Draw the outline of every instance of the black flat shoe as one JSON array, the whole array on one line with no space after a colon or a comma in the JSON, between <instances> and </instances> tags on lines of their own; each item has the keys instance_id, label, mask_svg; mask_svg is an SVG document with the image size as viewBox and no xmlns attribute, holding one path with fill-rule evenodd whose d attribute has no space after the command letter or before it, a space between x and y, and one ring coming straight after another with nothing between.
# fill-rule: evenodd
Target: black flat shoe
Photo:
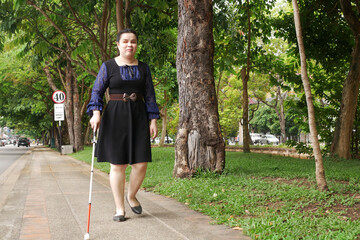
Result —
<instances>
[{"instance_id":1,"label":"black flat shoe","mask_svg":"<svg viewBox=\"0 0 360 240\"><path fill-rule=\"evenodd\" d=\"M136 214L141 214L142 212L142 208L139 201L135 198L139 203L139 206L133 207L131 206L128 200L127 196L126 195L126 200L128 203L132 211Z\"/></svg>"},{"instance_id":2,"label":"black flat shoe","mask_svg":"<svg viewBox=\"0 0 360 240\"><path fill-rule=\"evenodd\" d=\"M126 220L125 216L125 212L124 215L114 215L113 217L113 221L122 222Z\"/></svg>"}]
</instances>

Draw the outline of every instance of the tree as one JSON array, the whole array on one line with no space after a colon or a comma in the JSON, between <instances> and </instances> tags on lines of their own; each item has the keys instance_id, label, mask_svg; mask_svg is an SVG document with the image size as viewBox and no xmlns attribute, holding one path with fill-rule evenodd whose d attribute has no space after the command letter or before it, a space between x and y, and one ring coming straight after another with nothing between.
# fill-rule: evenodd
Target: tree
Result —
<instances>
[{"instance_id":1,"label":"tree","mask_svg":"<svg viewBox=\"0 0 360 240\"><path fill-rule=\"evenodd\" d=\"M220 128L217 100L215 89L213 67L214 42L213 39L213 21L212 0L199 1L191 0L190 1L178 0L178 36L177 59L177 76L179 87L179 103L180 111L178 131L175 148L175 157L174 176L183 178L191 176L199 168L207 169L213 171L222 172L225 165L225 147Z\"/></svg>"},{"instance_id":2,"label":"tree","mask_svg":"<svg viewBox=\"0 0 360 240\"><path fill-rule=\"evenodd\" d=\"M319 130L319 134L321 134L321 140L325 142L327 147L331 145L330 151L335 155L346 158L350 158L351 135L355 133L353 123L355 116L354 112L359 111L359 107L357 103L358 94L356 92L359 76L359 35L359 5L358 1L322 0L303 0L300 10L305 48L307 49L307 57L312 60L309 63L309 74L314 96L319 102L323 102L316 111ZM280 33L292 42L296 42L295 32L288 30L293 27L290 21L290 14L287 14L280 25L275 22L278 27ZM358 138L351 139L358 144ZM334 135L329 129L335 129Z\"/></svg>"},{"instance_id":3,"label":"tree","mask_svg":"<svg viewBox=\"0 0 360 240\"><path fill-rule=\"evenodd\" d=\"M280 132L281 136L280 139L280 143L285 143L287 138L286 135L286 123L284 106L284 102L287 96L287 92L283 92L282 93L280 85L276 87L275 95L273 103L267 102L266 99L262 99L262 98L257 96L258 99L264 104L275 110L276 113L280 123ZM280 81L280 79L277 80Z\"/></svg>"},{"instance_id":4,"label":"tree","mask_svg":"<svg viewBox=\"0 0 360 240\"><path fill-rule=\"evenodd\" d=\"M294 18L296 33L297 37L300 56L301 66L301 75L305 92L308 111L309 126L310 130L313 148L316 166L316 177L318 189L322 191L328 190L327 183L325 177L325 173L324 169L322 156L318 139L318 135L316 127L314 106L313 103L310 83L308 77L306 63L306 56L303 42L301 25L299 9L298 5L297 0L292 0L294 11Z\"/></svg>"},{"instance_id":5,"label":"tree","mask_svg":"<svg viewBox=\"0 0 360 240\"><path fill-rule=\"evenodd\" d=\"M37 138L45 137L50 130L53 117L52 112L53 105L51 99L50 91L45 78L41 75L42 70L34 65L31 56L21 54L25 44L14 46L15 39L7 39L4 43L4 51L0 53L0 114L3 124L17 132L25 133L29 136Z\"/></svg>"},{"instance_id":6,"label":"tree","mask_svg":"<svg viewBox=\"0 0 360 240\"><path fill-rule=\"evenodd\" d=\"M340 0L341 9L354 37L355 42L351 57L350 69L347 77L344 83L342 93L340 110L336 125L331 148L331 153L340 157L341 158L350 158L351 137L353 130L353 124L357 108L360 80L360 21L359 17L360 11L360 5L359 1L344 0Z\"/></svg>"},{"instance_id":7,"label":"tree","mask_svg":"<svg viewBox=\"0 0 360 240\"><path fill-rule=\"evenodd\" d=\"M217 0L215 6L215 19L216 23L215 27L216 53L215 58L216 73L218 77L217 86L222 86L221 81L223 81L227 71L235 73L240 83L242 93L238 100L242 107L241 116L239 118L239 126L242 126L242 130L239 129L239 135L243 137L243 148L244 152L249 152L251 140L249 133L248 125L250 120L249 113L249 87L252 81L256 81L251 74L257 66L261 65L258 60L264 53L262 48L262 44L268 41L271 34L270 19L270 11L275 1L249 1L227 0ZM221 88L217 87L217 92L221 94ZM261 39L262 43L259 40Z\"/></svg>"}]
</instances>

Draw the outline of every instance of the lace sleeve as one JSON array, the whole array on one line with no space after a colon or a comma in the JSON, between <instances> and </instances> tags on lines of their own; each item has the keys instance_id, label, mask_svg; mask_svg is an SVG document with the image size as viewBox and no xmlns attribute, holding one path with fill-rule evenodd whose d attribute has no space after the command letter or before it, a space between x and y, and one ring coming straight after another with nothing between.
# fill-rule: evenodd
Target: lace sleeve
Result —
<instances>
[{"instance_id":1,"label":"lace sleeve","mask_svg":"<svg viewBox=\"0 0 360 240\"><path fill-rule=\"evenodd\" d=\"M106 90L109 84L107 72L107 69L105 63L103 63L100 68L99 72L94 83L89 104L87 106L87 113L91 118L93 114L93 110L97 110L102 111L103 109L103 97Z\"/></svg>"},{"instance_id":2,"label":"lace sleeve","mask_svg":"<svg viewBox=\"0 0 360 240\"><path fill-rule=\"evenodd\" d=\"M146 72L145 95L144 100L145 102L147 114L148 114L148 118L149 120L154 119L158 119L160 118L158 105L157 105L156 101L155 92L154 88L151 74L150 69L148 65L146 65Z\"/></svg>"}]
</instances>

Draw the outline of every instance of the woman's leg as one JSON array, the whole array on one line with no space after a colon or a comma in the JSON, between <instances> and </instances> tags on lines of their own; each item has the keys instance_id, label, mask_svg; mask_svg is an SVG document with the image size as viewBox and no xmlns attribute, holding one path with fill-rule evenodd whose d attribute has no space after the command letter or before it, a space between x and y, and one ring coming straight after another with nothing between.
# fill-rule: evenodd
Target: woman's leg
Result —
<instances>
[{"instance_id":1,"label":"woman's leg","mask_svg":"<svg viewBox=\"0 0 360 240\"><path fill-rule=\"evenodd\" d=\"M125 171L127 167L127 164L123 165L120 165L110 164L111 167L110 172L109 178L112 191L114 197L114 201L116 206L117 214L122 213L119 215L124 215L125 213L124 200L125 178Z\"/></svg>"},{"instance_id":2,"label":"woman's leg","mask_svg":"<svg viewBox=\"0 0 360 240\"><path fill-rule=\"evenodd\" d=\"M146 173L147 166L147 162L141 162L143 163L139 163L133 164L131 166L132 168L130 176L129 186L127 195L129 203L132 207L134 207L139 206L139 202L136 199L136 195L145 177Z\"/></svg>"}]
</instances>

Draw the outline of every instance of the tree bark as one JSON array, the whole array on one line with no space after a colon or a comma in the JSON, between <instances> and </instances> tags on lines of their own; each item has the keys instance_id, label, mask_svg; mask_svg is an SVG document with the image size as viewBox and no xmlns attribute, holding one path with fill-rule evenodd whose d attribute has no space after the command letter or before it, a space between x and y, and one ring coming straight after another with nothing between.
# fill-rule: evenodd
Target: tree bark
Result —
<instances>
[{"instance_id":1,"label":"tree bark","mask_svg":"<svg viewBox=\"0 0 360 240\"><path fill-rule=\"evenodd\" d=\"M243 141L244 139L243 146L243 152L245 152L249 153L250 151L250 142L251 140L249 132L249 108L248 93L248 89L247 85L249 78L250 74L251 62L250 57L251 59L251 26L250 11L250 7L249 0L247 0L247 18L248 26L247 47L247 61L246 68L242 68L241 73L242 82L243 86L243 112L242 116L243 122Z\"/></svg>"},{"instance_id":2,"label":"tree bark","mask_svg":"<svg viewBox=\"0 0 360 240\"><path fill-rule=\"evenodd\" d=\"M73 145L75 152L79 151L84 149L84 143L82 135L82 130L81 117L82 119L81 109L80 96L78 87L77 78L76 74L72 71L73 75L73 105L74 125L74 145Z\"/></svg>"},{"instance_id":3,"label":"tree bark","mask_svg":"<svg viewBox=\"0 0 360 240\"><path fill-rule=\"evenodd\" d=\"M280 123L281 136L280 143L285 143L287 141L286 128L286 123L284 107L284 98L280 93L280 111L279 115Z\"/></svg>"},{"instance_id":4,"label":"tree bark","mask_svg":"<svg viewBox=\"0 0 360 240\"><path fill-rule=\"evenodd\" d=\"M306 99L308 110L309 125L313 148L313 153L315 158L316 172L316 179L318 188L320 191L324 191L328 190L328 188L325 176L325 172L323 164L323 160L318 139L318 135L316 125L315 117L315 113L311 91L311 88L307 72L306 59L305 49L304 47L302 35L302 30L301 26L299 9L298 5L297 0L292 0L294 11L294 18L296 33L298 44L300 56L301 66L301 76L305 92Z\"/></svg>"},{"instance_id":5,"label":"tree bark","mask_svg":"<svg viewBox=\"0 0 360 240\"><path fill-rule=\"evenodd\" d=\"M245 68L242 68L241 73L242 82L243 86L243 90L242 99L243 97L242 106L243 110L242 117L242 122L243 140L243 152L248 153L250 152L250 144L251 138L249 132L249 106L247 84L248 80L248 76Z\"/></svg>"},{"instance_id":6,"label":"tree bark","mask_svg":"<svg viewBox=\"0 0 360 240\"><path fill-rule=\"evenodd\" d=\"M123 14L124 16L123 5L123 0L116 0L116 18L117 30L118 32L123 29L124 29L124 18Z\"/></svg>"},{"instance_id":7,"label":"tree bark","mask_svg":"<svg viewBox=\"0 0 360 240\"><path fill-rule=\"evenodd\" d=\"M167 132L167 110L168 109L164 108L162 110L162 128L160 142L160 146L164 146L166 134Z\"/></svg>"},{"instance_id":8,"label":"tree bark","mask_svg":"<svg viewBox=\"0 0 360 240\"><path fill-rule=\"evenodd\" d=\"M65 109L66 120L68 128L68 131L70 143L75 149L75 143L74 138L75 140L74 131L74 123L73 102L73 78L71 65L69 60L67 63L65 70L65 84L66 94Z\"/></svg>"},{"instance_id":9,"label":"tree bark","mask_svg":"<svg viewBox=\"0 0 360 240\"><path fill-rule=\"evenodd\" d=\"M130 0L126 0L125 3L125 28L131 28L131 2Z\"/></svg>"},{"instance_id":10,"label":"tree bark","mask_svg":"<svg viewBox=\"0 0 360 240\"><path fill-rule=\"evenodd\" d=\"M222 172L225 165L225 147L220 128L217 99L216 95L213 68L214 43L213 36L213 23L212 0L199 1L193 0L178 0L178 35L177 58L177 78L179 86L179 105L180 111L178 133L176 138L174 176L182 178L192 176L195 171L199 168L206 169L211 171Z\"/></svg>"},{"instance_id":11,"label":"tree bark","mask_svg":"<svg viewBox=\"0 0 360 240\"><path fill-rule=\"evenodd\" d=\"M160 142L160 146L164 146L165 138L165 137L167 133L167 105L168 99L167 92L168 91L164 90L164 105L161 111L162 113L162 117L161 115L162 121L162 128ZM164 84L166 85L166 78Z\"/></svg>"},{"instance_id":12,"label":"tree bark","mask_svg":"<svg viewBox=\"0 0 360 240\"><path fill-rule=\"evenodd\" d=\"M332 154L342 158L348 159L352 157L350 152L351 146L351 137L353 129L353 124L355 117L357 106L357 101L359 93L360 81L360 21L358 17L359 11L355 13L349 0L340 0L341 7L345 18L349 25L355 37L355 45L352 54L352 58L348 75L344 83L342 94L341 104L339 114L337 121L332 143L330 150Z\"/></svg>"}]
</instances>

